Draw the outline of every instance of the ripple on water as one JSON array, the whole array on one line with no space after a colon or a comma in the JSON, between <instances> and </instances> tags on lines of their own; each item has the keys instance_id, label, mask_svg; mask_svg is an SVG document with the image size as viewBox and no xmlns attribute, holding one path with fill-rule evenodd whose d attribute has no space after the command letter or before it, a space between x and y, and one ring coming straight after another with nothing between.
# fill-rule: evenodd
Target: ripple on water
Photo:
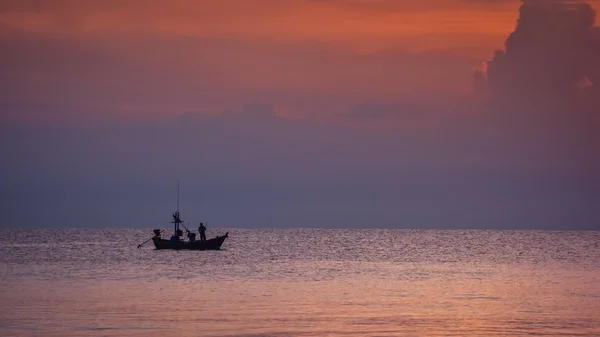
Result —
<instances>
[{"instance_id":1,"label":"ripple on water","mask_svg":"<svg viewBox=\"0 0 600 337\"><path fill-rule=\"evenodd\" d=\"M27 231L0 230L0 334L15 336L164 336L167 332L182 336L387 336L410 335L424 336L507 335L600 335L600 281L600 232L367 230L273 229L258 230L210 229L209 236L231 232L223 250L218 252L154 251L150 245L137 249L137 245L151 236L151 229L49 229Z\"/></svg>"}]
</instances>

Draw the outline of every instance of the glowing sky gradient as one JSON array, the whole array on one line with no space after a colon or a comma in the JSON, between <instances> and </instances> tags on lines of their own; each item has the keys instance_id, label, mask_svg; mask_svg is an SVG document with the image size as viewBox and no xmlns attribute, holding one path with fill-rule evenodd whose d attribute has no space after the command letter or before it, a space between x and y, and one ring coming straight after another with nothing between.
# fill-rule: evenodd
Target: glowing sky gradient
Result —
<instances>
[{"instance_id":1,"label":"glowing sky gradient","mask_svg":"<svg viewBox=\"0 0 600 337\"><path fill-rule=\"evenodd\" d=\"M367 99L390 100L444 94L467 93L471 88L471 69L490 57L514 27L519 3L514 1L448 1L426 2L373 0L325 1L303 0L217 1L60 1L3 1L0 15L3 49L8 51L8 68L10 80L18 83L13 96L34 94L41 101L60 106L66 105L104 111L103 115L136 116L176 115L185 112L221 113L225 109L237 109L250 101L264 101L274 105L278 114L290 116L325 115L343 111ZM29 112L29 118L41 117L38 112Z\"/></svg>"},{"instance_id":2,"label":"glowing sky gradient","mask_svg":"<svg viewBox=\"0 0 600 337\"><path fill-rule=\"evenodd\" d=\"M168 199L149 196L166 195L178 177L194 192L187 198L192 213L196 203L208 204L216 217L235 226L242 220L251 226L306 225L303 217L324 219L319 224L357 226L372 222L377 226L489 227L600 228L600 176L600 27L596 24L595 1L530 0L523 1L481 0L397 1L388 0L132 1L14 1L0 1L0 155L11 159L2 169L2 210L8 219L38 226L41 222L102 224L132 222L132 209L150 224L171 211ZM39 210L28 214L26 206Z\"/></svg>"}]
</instances>

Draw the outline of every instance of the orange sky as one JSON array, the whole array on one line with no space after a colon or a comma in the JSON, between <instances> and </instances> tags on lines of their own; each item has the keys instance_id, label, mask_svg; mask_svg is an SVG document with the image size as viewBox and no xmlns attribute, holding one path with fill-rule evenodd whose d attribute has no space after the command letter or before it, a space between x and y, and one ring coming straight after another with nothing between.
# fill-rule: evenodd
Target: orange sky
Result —
<instances>
[{"instance_id":1,"label":"orange sky","mask_svg":"<svg viewBox=\"0 0 600 337\"><path fill-rule=\"evenodd\" d=\"M491 57L494 49L501 48L506 37L514 28L518 14L519 1L438 0L432 1L368 0L285 0L157 1L75 0L33 1L15 0L2 2L0 9L0 36L8 40L12 37L33 39L31 43L14 43L7 46L14 54L10 73L23 88L14 94L32 96L33 79L42 101L62 95L67 102L58 102L81 110L86 103L118 115L155 115L193 111L219 113L225 109L237 109L245 103L257 101L273 104L278 113L297 116L338 113L367 100L388 101L461 94L471 89L472 69ZM38 44L44 47L34 49L40 59L36 63L57 61L60 65L31 66L21 59L35 58L31 50L19 51L25 45L34 46Z\"/></svg>"},{"instance_id":2,"label":"orange sky","mask_svg":"<svg viewBox=\"0 0 600 337\"><path fill-rule=\"evenodd\" d=\"M487 51L501 42L514 26L519 3L515 1L486 1L443 0L425 2L381 0L266 0L252 1L226 0L217 2L181 0L171 1L70 1L59 0L55 1L9 1L0 15L0 22L5 25L38 33L75 35L83 36L113 32L141 32L153 34L167 34L200 37L241 38L256 38L268 40L291 41L313 40L351 45L359 49L385 49L394 44L410 50L457 47L470 47Z\"/></svg>"}]
</instances>

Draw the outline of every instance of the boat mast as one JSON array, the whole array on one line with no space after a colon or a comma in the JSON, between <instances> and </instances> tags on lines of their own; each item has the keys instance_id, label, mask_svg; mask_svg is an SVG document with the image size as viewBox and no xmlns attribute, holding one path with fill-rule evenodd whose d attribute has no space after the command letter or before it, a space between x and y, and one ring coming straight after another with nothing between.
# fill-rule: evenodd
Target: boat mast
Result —
<instances>
[{"instance_id":1,"label":"boat mast","mask_svg":"<svg viewBox=\"0 0 600 337\"><path fill-rule=\"evenodd\" d=\"M179 214L179 179L177 179L177 207L175 215L176 215L174 221L174 236L178 236L177 235L178 232L180 219Z\"/></svg>"}]
</instances>

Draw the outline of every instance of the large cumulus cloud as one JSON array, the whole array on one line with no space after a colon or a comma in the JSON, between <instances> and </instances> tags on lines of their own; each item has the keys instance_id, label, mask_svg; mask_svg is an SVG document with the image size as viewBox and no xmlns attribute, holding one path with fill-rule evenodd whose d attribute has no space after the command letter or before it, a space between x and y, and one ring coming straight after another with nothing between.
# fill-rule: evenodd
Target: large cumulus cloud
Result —
<instances>
[{"instance_id":1,"label":"large cumulus cloud","mask_svg":"<svg viewBox=\"0 0 600 337\"><path fill-rule=\"evenodd\" d=\"M505 49L496 51L492 59L480 70L475 72L475 81L478 92L488 94L485 124L478 126L495 132L501 135L498 139L515 153L522 152L527 160L541 156L545 163L553 162L579 170L592 171L600 166L597 154L600 149L600 121L598 117L600 109L600 79L598 75L600 67L600 36L598 27L594 27L596 12L589 3L579 1L523 0L515 30L506 38Z\"/></svg>"},{"instance_id":2,"label":"large cumulus cloud","mask_svg":"<svg viewBox=\"0 0 600 337\"><path fill-rule=\"evenodd\" d=\"M568 1L542 0L524 0L520 9L520 14L516 28L505 41L505 50L497 50L492 60L487 63L488 85L493 98L500 101L511 100L562 103L572 103L577 97L586 78L600 87L598 72L600 68L600 35L597 27L594 27L596 12L589 3Z\"/></svg>"}]
</instances>

